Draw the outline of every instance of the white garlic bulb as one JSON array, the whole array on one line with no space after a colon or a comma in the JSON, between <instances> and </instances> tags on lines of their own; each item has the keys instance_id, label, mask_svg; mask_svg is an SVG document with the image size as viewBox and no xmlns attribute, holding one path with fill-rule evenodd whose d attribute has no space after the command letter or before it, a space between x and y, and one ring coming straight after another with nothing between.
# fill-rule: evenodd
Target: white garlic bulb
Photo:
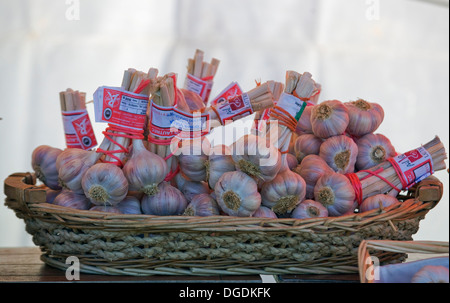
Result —
<instances>
[{"instance_id":1,"label":"white garlic bulb","mask_svg":"<svg viewBox=\"0 0 450 303\"><path fill-rule=\"evenodd\" d=\"M277 214L272 210L268 207L264 206L261 205L252 216L252 217L265 218L274 218L274 219L278 218Z\"/></svg>"},{"instance_id":2,"label":"white garlic bulb","mask_svg":"<svg viewBox=\"0 0 450 303\"><path fill-rule=\"evenodd\" d=\"M188 106L190 111L199 111L205 107L205 103L203 101L202 97L198 94L194 92L187 89L181 88L180 90L184 96L184 98Z\"/></svg>"},{"instance_id":3,"label":"white garlic bulb","mask_svg":"<svg viewBox=\"0 0 450 303\"><path fill-rule=\"evenodd\" d=\"M411 283L449 283L449 270L446 266L440 265L426 265L421 268L418 272L414 274L412 278Z\"/></svg>"},{"instance_id":4,"label":"white garlic bulb","mask_svg":"<svg viewBox=\"0 0 450 303\"><path fill-rule=\"evenodd\" d=\"M389 139L385 136L381 134L375 134L369 133L358 139L356 142L358 149L358 154L356 162L356 170L363 170L368 169L377 165L392 157L396 156L396 152L394 147L391 143Z\"/></svg>"},{"instance_id":5,"label":"white garlic bulb","mask_svg":"<svg viewBox=\"0 0 450 303\"><path fill-rule=\"evenodd\" d=\"M328 211L326 207L322 204L319 202L312 200L308 199L303 201L292 211L291 216L292 218L303 219L311 218L328 217Z\"/></svg>"},{"instance_id":6,"label":"white garlic bulb","mask_svg":"<svg viewBox=\"0 0 450 303\"><path fill-rule=\"evenodd\" d=\"M214 193L217 201L222 211L231 216L247 217L252 216L257 209L261 206L261 198L255 179L240 171L234 171L232 172L227 172L222 175L216 184Z\"/></svg>"},{"instance_id":7,"label":"white garlic bulb","mask_svg":"<svg viewBox=\"0 0 450 303\"><path fill-rule=\"evenodd\" d=\"M57 190L54 190L50 188L46 188L46 202L52 204L57 195L59 195L62 191L61 189Z\"/></svg>"},{"instance_id":8,"label":"white garlic bulb","mask_svg":"<svg viewBox=\"0 0 450 303\"><path fill-rule=\"evenodd\" d=\"M295 146L294 148L295 142L299 136L297 133L293 132L291 134L291 137L289 145L288 152L294 155L295 155Z\"/></svg>"},{"instance_id":9,"label":"white garlic bulb","mask_svg":"<svg viewBox=\"0 0 450 303\"><path fill-rule=\"evenodd\" d=\"M180 171L179 173L177 173L171 181L171 185L176 187L177 188L181 190L186 182L188 182L188 181L183 175Z\"/></svg>"},{"instance_id":10,"label":"white garlic bulb","mask_svg":"<svg viewBox=\"0 0 450 303\"><path fill-rule=\"evenodd\" d=\"M181 172L185 178L191 181L206 181L207 177L207 171L208 159L210 152L210 142L205 138L200 139L188 140L183 141L183 143L178 152L178 159Z\"/></svg>"},{"instance_id":11,"label":"white garlic bulb","mask_svg":"<svg viewBox=\"0 0 450 303\"><path fill-rule=\"evenodd\" d=\"M71 190L63 189L60 194L55 197L52 204L67 207L80 210L87 210L92 206L88 198L83 194L79 194L75 193Z\"/></svg>"},{"instance_id":12,"label":"white garlic bulb","mask_svg":"<svg viewBox=\"0 0 450 303\"><path fill-rule=\"evenodd\" d=\"M359 207L359 212L364 212L375 209L385 208L392 205L398 204L401 202L395 197L394 197L384 194L377 194L364 199L363 201Z\"/></svg>"},{"instance_id":13,"label":"white garlic bulb","mask_svg":"<svg viewBox=\"0 0 450 303\"><path fill-rule=\"evenodd\" d=\"M184 112L189 113L191 112L190 106L187 102L185 96L185 95L181 89L177 87L175 88L176 102L176 108Z\"/></svg>"},{"instance_id":14,"label":"white garlic bulb","mask_svg":"<svg viewBox=\"0 0 450 303\"><path fill-rule=\"evenodd\" d=\"M142 192L148 195L154 194L159 183L163 182L169 171L166 161L158 155L146 149L141 139L133 139L132 143L132 147L129 158L124 165L122 169L125 176L128 182L130 191Z\"/></svg>"},{"instance_id":15,"label":"white garlic bulb","mask_svg":"<svg viewBox=\"0 0 450 303\"><path fill-rule=\"evenodd\" d=\"M71 160L75 158L81 157L89 151L86 151L82 149L76 148L66 148L60 153L56 159L56 169L59 170L61 166L65 164L66 162Z\"/></svg>"},{"instance_id":16,"label":"white garlic bulb","mask_svg":"<svg viewBox=\"0 0 450 303\"><path fill-rule=\"evenodd\" d=\"M328 165L320 156L316 155L307 155L303 160L294 170L294 172L299 174L306 182L306 194L305 199L314 199L314 188L316 184L318 179L325 174L328 173L334 172Z\"/></svg>"},{"instance_id":17,"label":"white garlic bulb","mask_svg":"<svg viewBox=\"0 0 450 303\"><path fill-rule=\"evenodd\" d=\"M288 169L292 171L293 170L297 167L299 163L295 155L291 154L292 153L287 153L286 156L286 160Z\"/></svg>"},{"instance_id":18,"label":"white garlic bulb","mask_svg":"<svg viewBox=\"0 0 450 303\"><path fill-rule=\"evenodd\" d=\"M295 132L299 135L308 134L313 134L311 122L311 116L312 110L315 105L313 106L305 106L304 110L297 123Z\"/></svg>"},{"instance_id":19,"label":"white garlic bulb","mask_svg":"<svg viewBox=\"0 0 450 303\"><path fill-rule=\"evenodd\" d=\"M81 184L83 176L88 169L97 163L100 158L102 154L95 151L90 150L72 149L66 149L58 156L57 163L58 169L59 181L62 187L69 189L79 194L85 194Z\"/></svg>"},{"instance_id":20,"label":"white garlic bulb","mask_svg":"<svg viewBox=\"0 0 450 303\"><path fill-rule=\"evenodd\" d=\"M194 196L184 211L183 215L188 216L199 216L203 217L208 216L220 215L220 209L218 204L214 198L210 195L205 193Z\"/></svg>"},{"instance_id":21,"label":"white garlic bulb","mask_svg":"<svg viewBox=\"0 0 450 303\"><path fill-rule=\"evenodd\" d=\"M141 201L141 206L143 213L149 215L167 216L178 215L182 215L188 204L186 199L180 190L173 186L168 182L164 181L158 185L158 191L153 195L144 195Z\"/></svg>"},{"instance_id":22,"label":"white garlic bulb","mask_svg":"<svg viewBox=\"0 0 450 303\"><path fill-rule=\"evenodd\" d=\"M349 121L347 129L347 133L353 136L359 137L367 134L375 132L380 125L384 119L384 110L379 104L367 101L362 99L357 99L359 100L349 102L345 102L344 105L347 108L349 117Z\"/></svg>"},{"instance_id":23,"label":"white garlic bulb","mask_svg":"<svg viewBox=\"0 0 450 303\"><path fill-rule=\"evenodd\" d=\"M141 206L141 202L140 201L137 197L133 196L126 196L122 201L118 203L115 207L120 210L121 213L126 214L142 214Z\"/></svg>"},{"instance_id":24,"label":"white garlic bulb","mask_svg":"<svg viewBox=\"0 0 450 303\"><path fill-rule=\"evenodd\" d=\"M261 192L262 205L270 208L277 214L281 215L284 214L289 213L304 200L306 193L306 184L303 178L299 175L289 170L280 173L272 180L263 184Z\"/></svg>"},{"instance_id":25,"label":"white garlic bulb","mask_svg":"<svg viewBox=\"0 0 450 303\"><path fill-rule=\"evenodd\" d=\"M207 176L206 178L210 187L210 188L214 189L215 185L221 176L226 172L235 171L236 169L235 164L231 155L231 150L228 146L224 145L217 145L212 148L206 165L207 169L206 170Z\"/></svg>"},{"instance_id":26,"label":"white garlic bulb","mask_svg":"<svg viewBox=\"0 0 450 303\"><path fill-rule=\"evenodd\" d=\"M326 139L333 136L340 135L344 134L347 128L349 122L349 118L348 114L347 109L341 101L335 100L329 100L321 103L312 107L310 119L313 133L319 138Z\"/></svg>"},{"instance_id":27,"label":"white garlic bulb","mask_svg":"<svg viewBox=\"0 0 450 303\"><path fill-rule=\"evenodd\" d=\"M187 181L187 183L186 181L181 189L180 189L183 194L189 203L190 201L191 203L192 198L197 195L200 194L209 194L211 191L208 185L205 181Z\"/></svg>"},{"instance_id":28,"label":"white garlic bulb","mask_svg":"<svg viewBox=\"0 0 450 303\"><path fill-rule=\"evenodd\" d=\"M102 206L103 205L110 205L115 206L127 196L128 190L128 182L121 169L116 165L109 163L97 163L89 168L85 173L82 178L81 184L85 195L86 195L93 204Z\"/></svg>"},{"instance_id":29,"label":"white garlic bulb","mask_svg":"<svg viewBox=\"0 0 450 303\"><path fill-rule=\"evenodd\" d=\"M327 139L323 142L320 148L319 156L325 160L329 167L330 167L336 172L344 174L349 173L355 172L355 167L356 161L358 154L358 149L356 144L353 139L349 137L344 135L334 136Z\"/></svg>"},{"instance_id":30,"label":"white garlic bulb","mask_svg":"<svg viewBox=\"0 0 450 303\"><path fill-rule=\"evenodd\" d=\"M232 146L232 157L235 163L236 169L254 178L267 182L273 180L281 169L282 163L282 159L280 151L267 141L265 137L262 137L251 134L245 135L238 139Z\"/></svg>"},{"instance_id":31,"label":"white garlic bulb","mask_svg":"<svg viewBox=\"0 0 450 303\"><path fill-rule=\"evenodd\" d=\"M31 164L37 178L44 184L51 189L57 190L61 189L58 178L58 171L56 167L56 160L58 156L62 153L61 149L53 147L46 145L40 145L33 150Z\"/></svg>"},{"instance_id":32,"label":"white garlic bulb","mask_svg":"<svg viewBox=\"0 0 450 303\"><path fill-rule=\"evenodd\" d=\"M306 156L311 154L318 155L320 151L320 147L322 144L324 140L318 137L313 134L305 134L298 136L294 144L294 149L296 157L299 163L303 160Z\"/></svg>"},{"instance_id":33,"label":"white garlic bulb","mask_svg":"<svg viewBox=\"0 0 450 303\"><path fill-rule=\"evenodd\" d=\"M314 189L314 200L319 202L327 208L329 215L335 217L354 212L356 207L354 190L348 178L342 174L331 172L333 173L328 173L319 178Z\"/></svg>"}]
</instances>

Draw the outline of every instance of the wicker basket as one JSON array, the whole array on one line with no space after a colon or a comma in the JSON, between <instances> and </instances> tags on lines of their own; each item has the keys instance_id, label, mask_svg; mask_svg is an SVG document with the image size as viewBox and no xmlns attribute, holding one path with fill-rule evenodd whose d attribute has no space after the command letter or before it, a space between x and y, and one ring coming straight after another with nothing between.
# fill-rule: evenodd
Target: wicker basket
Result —
<instances>
[{"instance_id":1,"label":"wicker basket","mask_svg":"<svg viewBox=\"0 0 450 303\"><path fill-rule=\"evenodd\" d=\"M32 235L34 243L42 249L41 259L51 266L66 270L66 257L77 256L81 265L80 272L116 275L202 275L208 276L261 274L266 275L289 274L323 274L358 273L358 248L362 240L373 239L407 241L418 231L420 221L442 198L442 183L434 177L426 179L399 197L404 203L383 209L337 217L310 219L293 219L244 218L225 216L203 217L132 215L121 215L101 212L76 210L47 203L45 187L36 184L35 175L28 173L16 173L5 179L4 190L7 197L4 203L25 221L27 232ZM380 261L386 263L401 262L406 254L394 252L380 255Z\"/></svg>"},{"instance_id":2,"label":"wicker basket","mask_svg":"<svg viewBox=\"0 0 450 303\"><path fill-rule=\"evenodd\" d=\"M449 243L440 241L405 241L383 240L363 240L360 245L358 253L359 275L361 283L410 283L412 277L420 267L427 265L436 265L449 266L448 256L449 250ZM373 261L373 257L385 253L402 253L407 254L416 253L425 256L429 255L431 257L404 263L384 265L379 267L376 275L375 272L375 265Z\"/></svg>"}]
</instances>

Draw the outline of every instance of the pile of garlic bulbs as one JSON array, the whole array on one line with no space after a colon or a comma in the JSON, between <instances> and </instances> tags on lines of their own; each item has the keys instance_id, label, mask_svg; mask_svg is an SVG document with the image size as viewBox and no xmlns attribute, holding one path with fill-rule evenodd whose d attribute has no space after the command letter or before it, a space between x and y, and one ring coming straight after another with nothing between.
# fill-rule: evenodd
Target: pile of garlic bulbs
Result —
<instances>
[{"instance_id":1,"label":"pile of garlic bulbs","mask_svg":"<svg viewBox=\"0 0 450 303\"><path fill-rule=\"evenodd\" d=\"M394 191L373 196L365 199L360 205L356 202L354 189L349 179L345 175L373 167L398 154L390 140L385 136L376 132L384 119L384 110L379 104L359 99L355 101L343 102L336 100L329 100L308 107L307 115L301 118L296 129L296 133L292 139L291 153L295 155L299 165L293 170L305 179L307 186L306 198L320 203L328 212L327 216L339 216L359 212L363 212L400 203L395 196L399 193Z\"/></svg>"},{"instance_id":2,"label":"pile of garlic bulbs","mask_svg":"<svg viewBox=\"0 0 450 303\"><path fill-rule=\"evenodd\" d=\"M177 175L170 181L164 180L169 171L165 159L149 150L144 139L134 139L122 167L109 163L102 163L102 153L68 148L64 150L42 145L36 148L32 156L32 165L37 177L48 189L48 202L72 208L128 214L142 214L162 216L182 215L199 216L219 215L276 218L304 218L336 216L388 206L399 202L394 195L381 194L368 198L359 206L355 201L354 189L345 174L372 167L397 154L388 137L375 132L384 119L384 112L380 105L362 100L346 103L336 100L330 100L308 106L298 123L298 127L292 137L287 159L288 165L282 165L282 153L264 138L254 134L246 134L229 146L222 144L211 145L208 139L183 141L175 157L180 169Z\"/></svg>"}]
</instances>

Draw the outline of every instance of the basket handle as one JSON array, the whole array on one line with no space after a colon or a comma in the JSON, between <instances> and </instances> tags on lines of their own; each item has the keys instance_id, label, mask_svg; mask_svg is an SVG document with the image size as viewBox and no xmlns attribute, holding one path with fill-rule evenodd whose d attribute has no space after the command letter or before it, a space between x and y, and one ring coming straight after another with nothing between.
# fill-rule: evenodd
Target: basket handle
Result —
<instances>
[{"instance_id":1,"label":"basket handle","mask_svg":"<svg viewBox=\"0 0 450 303\"><path fill-rule=\"evenodd\" d=\"M431 176L418 183L415 192L415 196L419 201L426 202L439 202L443 195L443 184L439 179L434 176Z\"/></svg>"},{"instance_id":2,"label":"basket handle","mask_svg":"<svg viewBox=\"0 0 450 303\"><path fill-rule=\"evenodd\" d=\"M16 200L20 203L46 203L46 190L42 187L36 185L36 178L34 174L28 173L15 173L10 175L5 179L4 186L4 192L8 199Z\"/></svg>"}]
</instances>

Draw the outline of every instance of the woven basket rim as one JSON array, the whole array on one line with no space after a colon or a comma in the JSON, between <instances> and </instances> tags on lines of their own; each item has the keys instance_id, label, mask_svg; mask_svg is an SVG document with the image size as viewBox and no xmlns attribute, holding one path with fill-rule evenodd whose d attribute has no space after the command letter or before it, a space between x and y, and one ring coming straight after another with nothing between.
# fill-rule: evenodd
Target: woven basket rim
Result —
<instances>
[{"instance_id":1,"label":"woven basket rim","mask_svg":"<svg viewBox=\"0 0 450 303\"><path fill-rule=\"evenodd\" d=\"M297 230L310 230L330 232L334 227L340 230L357 231L359 228L382 221L402 220L410 216L414 217L433 208L440 201L421 201L412 194L417 188L412 188L406 195L410 195L402 203L383 208L374 209L366 212L349 214L336 217L326 217L302 219L288 218L272 218L240 217L220 215L203 217L182 215L174 216L162 216L142 214L119 214L88 210L80 210L52 204L42 200L34 201L19 196L15 210L20 212L26 217L52 222L56 222L64 225L83 224L82 228L111 228L115 230L122 228L126 230L151 228L155 232L159 231L163 232L180 230L211 231L267 231L279 232ZM23 183L19 186L28 187L35 193L45 194L45 185L35 185L36 179L33 173L15 173L8 178L16 178L13 188L18 182L26 182L27 176L29 184ZM438 186L443 185L435 177L430 183ZM6 203L10 208L14 199L7 197Z\"/></svg>"}]
</instances>

